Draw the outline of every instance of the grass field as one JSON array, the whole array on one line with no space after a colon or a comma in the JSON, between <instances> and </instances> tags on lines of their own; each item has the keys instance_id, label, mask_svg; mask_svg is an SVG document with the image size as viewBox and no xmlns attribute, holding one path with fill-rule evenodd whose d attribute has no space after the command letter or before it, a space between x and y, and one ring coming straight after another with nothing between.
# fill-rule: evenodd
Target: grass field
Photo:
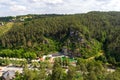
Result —
<instances>
[{"instance_id":1,"label":"grass field","mask_svg":"<svg viewBox=\"0 0 120 80\"><path fill-rule=\"evenodd\" d=\"M5 26L0 26L0 37L12 28L13 24L14 23L10 22L4 25Z\"/></svg>"}]
</instances>

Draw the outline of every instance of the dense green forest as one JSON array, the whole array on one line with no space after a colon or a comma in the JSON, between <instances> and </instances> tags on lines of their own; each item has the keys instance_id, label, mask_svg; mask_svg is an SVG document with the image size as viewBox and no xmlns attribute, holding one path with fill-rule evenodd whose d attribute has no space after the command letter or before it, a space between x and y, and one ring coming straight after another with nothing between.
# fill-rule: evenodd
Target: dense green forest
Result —
<instances>
[{"instance_id":1,"label":"dense green forest","mask_svg":"<svg viewBox=\"0 0 120 80\"><path fill-rule=\"evenodd\" d=\"M13 66L22 67L23 67L23 73L21 74L17 72L16 73L16 78L13 80L120 80L120 46L120 12L90 12L82 14L62 15L51 14L39 15L32 15L32 14L13 17L12 16L6 17L0 17L0 65L5 66L10 65L8 64L13 64ZM42 56L44 55L56 53L59 52L69 56L69 57L56 58L54 63L50 63L47 59L45 61L33 62L32 61L32 60ZM9 58L20 58L25 59L21 61L17 60L12 60ZM74 60L76 62L75 64L70 60ZM32 69L29 69L30 67L31 66ZM112 72L110 71L108 70L112 70ZM27 64L31 65L29 66Z\"/></svg>"},{"instance_id":2,"label":"dense green forest","mask_svg":"<svg viewBox=\"0 0 120 80\"><path fill-rule=\"evenodd\" d=\"M1 32L5 30L0 31L0 56L7 57L26 57L24 56L28 51L33 53L35 57L36 56L40 56L44 54L48 54L52 52L65 52L65 49L68 54L69 55L73 57L78 57L85 58L83 59L89 58L97 54L102 50L104 54L104 57L107 58L108 62L119 65L120 58L120 12L88 12L90 13L83 14L63 15L57 15L53 14L49 15L26 15L14 17L2 17L1 16L0 21L5 23L4 25L9 24L7 23L12 23L12 27L8 30L5 32ZM23 21L18 20L22 17ZM3 28L7 26L0 26L1 29L1 27ZM100 59L102 58L97 58Z\"/></svg>"}]
</instances>

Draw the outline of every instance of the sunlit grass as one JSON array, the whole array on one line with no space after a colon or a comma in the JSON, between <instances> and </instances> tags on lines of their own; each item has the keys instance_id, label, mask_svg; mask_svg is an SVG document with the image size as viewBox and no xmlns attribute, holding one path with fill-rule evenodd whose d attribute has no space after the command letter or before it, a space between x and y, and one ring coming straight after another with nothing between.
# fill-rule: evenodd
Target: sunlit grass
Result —
<instances>
[{"instance_id":1,"label":"sunlit grass","mask_svg":"<svg viewBox=\"0 0 120 80\"><path fill-rule=\"evenodd\" d=\"M0 26L0 37L12 28L13 24L13 22L10 22L2 26Z\"/></svg>"}]
</instances>

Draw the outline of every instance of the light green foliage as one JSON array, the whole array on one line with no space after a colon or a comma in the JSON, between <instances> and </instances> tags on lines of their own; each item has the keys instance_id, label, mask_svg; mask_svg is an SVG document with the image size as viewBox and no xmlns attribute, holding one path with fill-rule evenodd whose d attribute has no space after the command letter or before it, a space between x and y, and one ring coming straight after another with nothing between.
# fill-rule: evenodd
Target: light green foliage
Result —
<instances>
[{"instance_id":1,"label":"light green foliage","mask_svg":"<svg viewBox=\"0 0 120 80\"><path fill-rule=\"evenodd\" d=\"M24 52L24 57L27 59L31 59L29 60L34 59L37 57L35 53L33 52L26 52L25 54Z\"/></svg>"},{"instance_id":2,"label":"light green foliage","mask_svg":"<svg viewBox=\"0 0 120 80\"><path fill-rule=\"evenodd\" d=\"M0 52L0 56L3 57L7 57L20 58L33 59L35 59L37 56L38 55L34 52L27 51L27 52L23 49L13 49L15 50L7 49L2 49Z\"/></svg>"},{"instance_id":3,"label":"light green foliage","mask_svg":"<svg viewBox=\"0 0 120 80\"><path fill-rule=\"evenodd\" d=\"M10 60L8 59L0 59L0 65L5 66L9 65L10 64Z\"/></svg>"},{"instance_id":4,"label":"light green foliage","mask_svg":"<svg viewBox=\"0 0 120 80\"><path fill-rule=\"evenodd\" d=\"M12 28L14 23L10 22L6 24L4 22L4 26L0 26L0 31L1 29L0 33L0 36L4 35L4 34Z\"/></svg>"},{"instance_id":5,"label":"light green foliage","mask_svg":"<svg viewBox=\"0 0 120 80\"><path fill-rule=\"evenodd\" d=\"M116 71L112 73L110 73L107 75L105 80L119 80L120 78L120 74L119 76L120 72L120 69L118 69L120 68L116 69Z\"/></svg>"}]
</instances>

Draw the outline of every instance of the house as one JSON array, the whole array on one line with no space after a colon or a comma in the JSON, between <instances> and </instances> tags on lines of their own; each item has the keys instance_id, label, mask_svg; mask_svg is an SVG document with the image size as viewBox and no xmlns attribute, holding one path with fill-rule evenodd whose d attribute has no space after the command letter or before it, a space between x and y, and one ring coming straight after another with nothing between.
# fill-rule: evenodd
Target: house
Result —
<instances>
[{"instance_id":1,"label":"house","mask_svg":"<svg viewBox=\"0 0 120 80\"><path fill-rule=\"evenodd\" d=\"M2 22L0 22L0 26L3 26L5 24Z\"/></svg>"},{"instance_id":2,"label":"house","mask_svg":"<svg viewBox=\"0 0 120 80\"><path fill-rule=\"evenodd\" d=\"M15 77L15 71L11 70L9 70L5 72L2 74L2 80L13 80Z\"/></svg>"},{"instance_id":3,"label":"house","mask_svg":"<svg viewBox=\"0 0 120 80\"><path fill-rule=\"evenodd\" d=\"M26 20L23 18L21 18L20 21L23 22Z\"/></svg>"},{"instance_id":4,"label":"house","mask_svg":"<svg viewBox=\"0 0 120 80\"><path fill-rule=\"evenodd\" d=\"M60 53L52 53L54 54L45 55L40 58L39 61L43 61L47 60L52 63L54 62L54 58L63 57L65 56Z\"/></svg>"},{"instance_id":5,"label":"house","mask_svg":"<svg viewBox=\"0 0 120 80\"><path fill-rule=\"evenodd\" d=\"M16 21L16 17L13 17L9 19L9 22L15 22Z\"/></svg>"}]
</instances>

